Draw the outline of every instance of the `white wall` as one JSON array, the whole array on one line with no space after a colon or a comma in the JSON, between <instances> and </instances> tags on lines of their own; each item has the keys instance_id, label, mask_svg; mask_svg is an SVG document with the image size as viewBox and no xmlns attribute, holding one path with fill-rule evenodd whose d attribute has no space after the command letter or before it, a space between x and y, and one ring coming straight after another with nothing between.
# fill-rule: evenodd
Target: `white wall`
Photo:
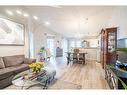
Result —
<instances>
[{"instance_id":1,"label":"white wall","mask_svg":"<svg viewBox=\"0 0 127 95\"><path fill-rule=\"evenodd\" d=\"M96 37L93 37L89 38L83 38L83 40L85 40L89 42L89 47L85 49L84 50L88 53L86 57L87 57L87 59L93 60L97 60L98 62L98 55L99 57L98 52L98 39Z\"/></svg>"},{"instance_id":2,"label":"white wall","mask_svg":"<svg viewBox=\"0 0 127 95\"><path fill-rule=\"evenodd\" d=\"M97 54L98 48L80 48L80 52L86 52L87 53L86 58L87 59L91 60L95 60L98 61L97 56Z\"/></svg>"},{"instance_id":3,"label":"white wall","mask_svg":"<svg viewBox=\"0 0 127 95\"><path fill-rule=\"evenodd\" d=\"M61 44L62 40L63 37L62 36L58 34L53 31L52 31L49 29L40 24L39 24L35 26L33 30L34 38L34 57L37 58L38 58L38 53L40 49L40 48L44 46L45 47L47 47L47 36L52 35L54 37L55 43L55 47L54 47L56 50L56 47L62 47L62 42ZM59 43L56 42L59 41Z\"/></svg>"},{"instance_id":4,"label":"white wall","mask_svg":"<svg viewBox=\"0 0 127 95\"><path fill-rule=\"evenodd\" d=\"M86 59L95 60L98 61L99 60L98 57L99 55L98 55L98 38L94 37L93 38L91 37L91 38L83 38L79 40L82 41L85 40L89 42L89 47L86 47L86 48L79 48L80 49L80 52L86 52L89 53L86 55ZM74 40L75 41L76 39L69 39L69 40ZM68 42L69 42L69 41ZM68 43L69 44L69 43Z\"/></svg>"},{"instance_id":5,"label":"white wall","mask_svg":"<svg viewBox=\"0 0 127 95\"><path fill-rule=\"evenodd\" d=\"M118 39L125 38L127 38L127 7L116 7L111 15L111 17L107 23L106 27L118 27L118 30L117 35Z\"/></svg>"},{"instance_id":6,"label":"white wall","mask_svg":"<svg viewBox=\"0 0 127 95\"><path fill-rule=\"evenodd\" d=\"M25 46L1 46L0 44L0 56L14 55L21 54L25 54L27 57L29 52L28 39L28 33L29 31L33 32L34 36L34 54L35 58L41 46L46 46L46 37L45 33L47 33L55 35L55 44L56 48L57 46L61 47L62 36L58 34L54 33L54 31L52 31L49 29L43 26L38 24L33 24L30 19L29 21L26 19L17 18L16 16L14 17L10 17L4 14L5 15L1 15L1 17L6 18L8 18L16 22L23 23L25 26ZM112 12L111 16L109 20L107 20L107 25L106 23L105 27L118 27L118 39L123 38L127 38L127 19L126 21L127 15L127 8L125 7L115 7L113 13ZM86 39L90 41L90 46L97 45L97 41L94 37L93 39ZM58 45L57 41L61 42ZM36 23L38 22L33 22Z\"/></svg>"},{"instance_id":7,"label":"white wall","mask_svg":"<svg viewBox=\"0 0 127 95\"><path fill-rule=\"evenodd\" d=\"M2 47L0 44L0 56L6 56L15 55L24 54L27 58L29 55L29 43L28 32L33 32L33 37L34 43L33 41L34 45L33 43L34 53L34 57L37 58L37 54L39 50L42 46L45 46L46 48L47 44L47 35L54 35L55 39L54 37L55 41L55 50L57 46L58 47L61 47L62 45L62 38L63 38L62 36L47 28L35 21L33 21L29 18L21 19L23 18L17 18L16 16L12 17L5 14L1 14L3 15L0 15L0 17L9 19L18 23L20 23L24 24L25 28L25 45L23 46L6 46L2 45ZM56 42L59 41L59 43Z\"/></svg>"},{"instance_id":8,"label":"white wall","mask_svg":"<svg viewBox=\"0 0 127 95\"><path fill-rule=\"evenodd\" d=\"M83 39L89 42L89 47L98 47L98 39L97 38L93 38L85 39L85 38Z\"/></svg>"},{"instance_id":9,"label":"white wall","mask_svg":"<svg viewBox=\"0 0 127 95\"><path fill-rule=\"evenodd\" d=\"M109 20L107 20L105 27L106 28L114 27L118 27L117 35L117 39L126 38L127 38L127 7L115 7L113 11ZM100 61L100 42L99 44L99 48L97 52L98 52L97 60ZM99 43L101 38L99 35L98 37Z\"/></svg>"},{"instance_id":10,"label":"white wall","mask_svg":"<svg viewBox=\"0 0 127 95\"><path fill-rule=\"evenodd\" d=\"M10 17L9 16L2 14L4 15L0 15L0 17L7 19L9 19L15 22L24 24L25 28L25 32L24 30L25 34L25 45L23 46L10 46L8 45L9 46L5 45L0 45L0 56L4 56L17 55L23 54L28 57L28 26L26 26L27 23L22 21L15 17L16 18Z\"/></svg>"}]
</instances>

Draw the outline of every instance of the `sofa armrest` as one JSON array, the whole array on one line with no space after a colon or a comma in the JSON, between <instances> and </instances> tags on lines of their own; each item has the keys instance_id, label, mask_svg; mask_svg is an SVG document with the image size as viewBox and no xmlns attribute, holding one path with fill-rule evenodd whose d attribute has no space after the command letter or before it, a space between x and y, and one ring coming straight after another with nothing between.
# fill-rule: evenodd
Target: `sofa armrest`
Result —
<instances>
[{"instance_id":1,"label":"sofa armrest","mask_svg":"<svg viewBox=\"0 0 127 95\"><path fill-rule=\"evenodd\" d=\"M36 62L36 59L25 58L24 60L24 64L30 64Z\"/></svg>"}]
</instances>

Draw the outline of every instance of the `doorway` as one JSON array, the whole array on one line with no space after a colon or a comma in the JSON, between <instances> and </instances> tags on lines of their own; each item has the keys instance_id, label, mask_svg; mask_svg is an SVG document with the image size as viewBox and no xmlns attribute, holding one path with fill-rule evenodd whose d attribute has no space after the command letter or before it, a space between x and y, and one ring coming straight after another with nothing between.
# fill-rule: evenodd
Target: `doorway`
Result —
<instances>
[{"instance_id":1,"label":"doorway","mask_svg":"<svg viewBox=\"0 0 127 95\"><path fill-rule=\"evenodd\" d=\"M47 38L47 47L49 50L52 56L55 57L55 42L54 38Z\"/></svg>"},{"instance_id":2,"label":"doorway","mask_svg":"<svg viewBox=\"0 0 127 95\"><path fill-rule=\"evenodd\" d=\"M66 38L64 38L63 40L62 38L62 43L63 55L64 57L66 54L67 51L68 53L68 42Z\"/></svg>"}]
</instances>

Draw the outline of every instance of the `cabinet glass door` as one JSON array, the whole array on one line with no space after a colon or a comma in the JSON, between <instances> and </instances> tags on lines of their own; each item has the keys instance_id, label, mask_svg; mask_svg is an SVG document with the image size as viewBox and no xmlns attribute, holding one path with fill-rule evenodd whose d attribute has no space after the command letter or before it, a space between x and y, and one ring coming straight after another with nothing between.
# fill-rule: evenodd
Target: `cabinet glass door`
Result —
<instances>
[{"instance_id":1,"label":"cabinet glass door","mask_svg":"<svg viewBox=\"0 0 127 95\"><path fill-rule=\"evenodd\" d=\"M109 32L108 35L108 52L112 52L113 49L117 47L116 46L115 34L116 36L115 32Z\"/></svg>"}]
</instances>

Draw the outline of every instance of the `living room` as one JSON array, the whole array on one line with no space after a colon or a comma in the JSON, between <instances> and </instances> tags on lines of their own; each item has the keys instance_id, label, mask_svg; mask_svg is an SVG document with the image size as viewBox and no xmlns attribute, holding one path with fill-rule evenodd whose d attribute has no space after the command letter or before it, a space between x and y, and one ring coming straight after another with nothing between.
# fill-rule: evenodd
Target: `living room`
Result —
<instances>
[{"instance_id":1,"label":"living room","mask_svg":"<svg viewBox=\"0 0 127 95\"><path fill-rule=\"evenodd\" d=\"M109 76L110 69L106 67L108 63L118 62L116 50L114 54L114 49L121 48L126 52L127 44L127 28L126 16L127 6L0 6L0 49L1 63L6 63L4 67L3 64L0 68L0 74L1 74L10 68L11 71L13 66L17 66L13 69L18 69L14 75L10 72L5 74L1 77L1 89L27 89L45 89L126 89L127 86L120 86L124 83L126 84L126 70L124 70L124 73L110 75L117 77L117 75L124 74L119 78L120 83L122 78L122 84L118 85L117 79L110 81ZM47 75L46 82L42 85L40 81L41 87L31 85L29 86L25 85L25 82L23 80L23 84L13 80L21 77L22 77L28 81L29 79L27 75L26 76L22 75L26 69L28 69L29 64L34 63L41 64L37 62L41 62L44 64L48 64L50 68L45 72L52 71ZM120 52L119 58L121 62L126 63L126 54L121 54ZM115 33L110 35L113 40L113 47L108 42L109 37L108 33ZM16 64L16 61L20 63L25 62L21 68ZM41 73L37 79L44 80ZM84 57L78 57L74 58L74 53L77 56L81 55ZM9 78L6 78L7 74ZM79 75L79 78L76 77ZM114 58L115 53L115 60ZM12 62L12 68L11 64ZM95 81L98 80L98 82ZM27 84L31 83L26 83Z\"/></svg>"}]
</instances>

